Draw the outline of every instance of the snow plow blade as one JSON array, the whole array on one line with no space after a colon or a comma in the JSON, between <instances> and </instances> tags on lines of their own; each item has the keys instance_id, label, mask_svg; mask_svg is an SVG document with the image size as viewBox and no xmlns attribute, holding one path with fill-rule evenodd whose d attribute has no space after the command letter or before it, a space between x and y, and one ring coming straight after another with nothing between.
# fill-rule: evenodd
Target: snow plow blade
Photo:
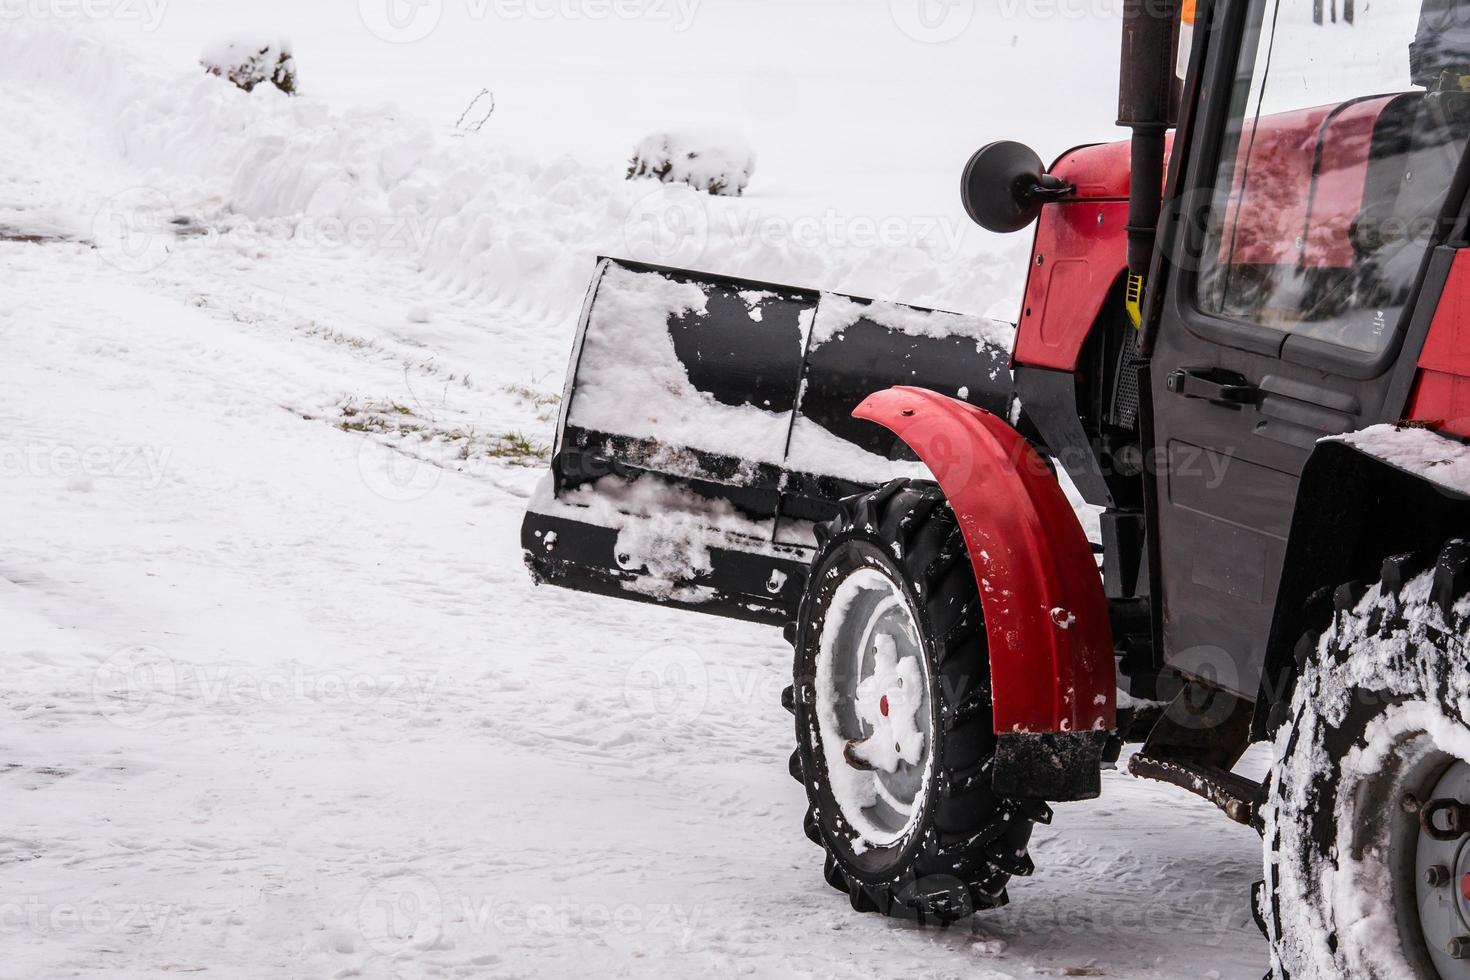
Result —
<instances>
[{"instance_id":1,"label":"snow plow blade","mask_svg":"<svg viewBox=\"0 0 1470 980\"><path fill-rule=\"evenodd\" d=\"M834 294L601 258L582 314L562 403L550 473L537 491L522 526L522 546L537 582L782 625L794 619L816 543L815 525L835 517L839 500L899 477L929 478L926 467L885 428L851 415L868 394L899 384L927 387L1006 417L1011 404L1010 324Z\"/></svg>"}]
</instances>

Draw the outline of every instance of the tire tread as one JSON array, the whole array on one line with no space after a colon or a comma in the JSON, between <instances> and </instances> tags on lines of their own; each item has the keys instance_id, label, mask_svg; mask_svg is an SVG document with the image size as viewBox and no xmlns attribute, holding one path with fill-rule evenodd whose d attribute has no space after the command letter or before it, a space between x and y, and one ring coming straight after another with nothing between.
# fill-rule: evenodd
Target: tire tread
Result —
<instances>
[{"instance_id":1,"label":"tire tread","mask_svg":"<svg viewBox=\"0 0 1470 980\"><path fill-rule=\"evenodd\" d=\"M1038 801L1013 801L996 798L988 780L995 739L991 723L988 659L978 590L961 530L939 487L926 481L894 481L870 493L842 500L839 517L824 528L813 575L832 546L852 535L878 535L917 592L931 630L944 729L944 746L936 776L932 826L918 831L925 835L909 864L890 882L870 884L847 872L825 839L814 808L807 811L806 830L824 849L823 876L830 885L848 893L854 908L929 923L947 924L980 909L999 907L1007 901L1006 883L1012 875L1029 875L1035 869L1027 849L1033 823L1050 821L1050 809ZM962 693L953 706L944 701L946 684ZM801 778L799 750L792 758L793 775Z\"/></svg>"}]
</instances>

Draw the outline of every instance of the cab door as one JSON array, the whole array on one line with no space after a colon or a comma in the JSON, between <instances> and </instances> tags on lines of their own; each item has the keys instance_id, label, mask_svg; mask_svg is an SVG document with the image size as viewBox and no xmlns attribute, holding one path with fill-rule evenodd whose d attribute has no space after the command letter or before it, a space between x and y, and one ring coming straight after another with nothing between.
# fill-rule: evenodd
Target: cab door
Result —
<instances>
[{"instance_id":1,"label":"cab door","mask_svg":"<svg viewBox=\"0 0 1470 980\"><path fill-rule=\"evenodd\" d=\"M1439 33L1426 45L1418 0L1382 0L1359 14L1356 24L1314 24L1311 0L1251 0L1229 7L1205 63L1174 224L1165 236L1164 297L1150 369L1158 548L1165 660L1182 671L1252 699L1257 692L1300 475L1317 439L1396 417L1402 408L1401 372L1395 370L1423 283L1443 274L1433 246L1443 237L1441 215L1470 130L1470 97L1460 87L1457 64L1470 65L1470 51L1455 51Z\"/></svg>"}]
</instances>

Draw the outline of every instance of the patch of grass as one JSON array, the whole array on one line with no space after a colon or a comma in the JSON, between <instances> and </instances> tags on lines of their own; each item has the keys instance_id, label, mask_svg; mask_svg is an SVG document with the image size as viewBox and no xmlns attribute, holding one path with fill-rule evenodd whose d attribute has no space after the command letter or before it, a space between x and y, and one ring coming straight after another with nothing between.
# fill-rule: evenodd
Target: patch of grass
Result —
<instances>
[{"instance_id":1,"label":"patch of grass","mask_svg":"<svg viewBox=\"0 0 1470 980\"><path fill-rule=\"evenodd\" d=\"M550 456L550 448L534 442L518 431L509 431L480 438L474 430L455 429L442 435L447 441L460 443L457 457L464 462L479 458L497 459L515 465L532 466L544 463Z\"/></svg>"},{"instance_id":2,"label":"patch of grass","mask_svg":"<svg viewBox=\"0 0 1470 980\"><path fill-rule=\"evenodd\" d=\"M534 443L518 431L510 431L493 437L485 454L493 458L504 459L522 465L530 465L546 461L549 456L549 447Z\"/></svg>"},{"instance_id":3,"label":"patch of grass","mask_svg":"<svg viewBox=\"0 0 1470 980\"><path fill-rule=\"evenodd\" d=\"M303 331L306 336L318 338L330 343L336 344L357 350L376 349L379 345L374 341L346 334L321 326L313 320Z\"/></svg>"},{"instance_id":4,"label":"patch of grass","mask_svg":"<svg viewBox=\"0 0 1470 980\"><path fill-rule=\"evenodd\" d=\"M518 429L510 429L490 435L481 434L472 426L447 427L433 419L425 419L410 407L396 401L365 399L345 395L337 404L340 415L330 420L338 430L400 438L412 436L427 444L437 443L454 447L454 457L461 461L495 460L518 466L535 466L545 463L550 455L550 447L534 441Z\"/></svg>"},{"instance_id":5,"label":"patch of grass","mask_svg":"<svg viewBox=\"0 0 1470 980\"><path fill-rule=\"evenodd\" d=\"M413 409L400 403L369 400L361 402L350 396L341 401L338 406L342 417L337 426L340 430L382 434L396 434L401 435L426 432L429 427L415 415Z\"/></svg>"},{"instance_id":6,"label":"patch of grass","mask_svg":"<svg viewBox=\"0 0 1470 980\"><path fill-rule=\"evenodd\" d=\"M505 391L537 408L541 408L559 405L561 400L561 394L542 393L527 385L521 384L511 384L504 387Z\"/></svg>"},{"instance_id":7,"label":"patch of grass","mask_svg":"<svg viewBox=\"0 0 1470 980\"><path fill-rule=\"evenodd\" d=\"M337 426L340 430L379 434L395 434L400 436L415 434L423 435L427 430L426 426L410 423L394 424L379 417L359 416L341 421Z\"/></svg>"},{"instance_id":8,"label":"patch of grass","mask_svg":"<svg viewBox=\"0 0 1470 980\"><path fill-rule=\"evenodd\" d=\"M555 416L562 399L560 393L545 393L528 384L507 384L502 389L524 404L529 405L538 421L545 422L551 421Z\"/></svg>"}]
</instances>

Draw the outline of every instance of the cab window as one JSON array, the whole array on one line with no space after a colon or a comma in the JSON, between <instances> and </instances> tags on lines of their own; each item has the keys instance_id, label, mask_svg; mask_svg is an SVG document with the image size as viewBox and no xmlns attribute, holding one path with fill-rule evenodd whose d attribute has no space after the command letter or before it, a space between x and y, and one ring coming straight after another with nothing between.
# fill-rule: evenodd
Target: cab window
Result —
<instances>
[{"instance_id":1,"label":"cab window","mask_svg":"<svg viewBox=\"0 0 1470 980\"><path fill-rule=\"evenodd\" d=\"M1230 113L1206 222L1195 301L1203 312L1369 354L1379 354L1392 343L1428 247L1439 229L1448 191L1470 133L1470 0L1381 0L1358 7L1353 22L1316 23L1314 0L1256 0L1233 86Z\"/></svg>"}]
</instances>

